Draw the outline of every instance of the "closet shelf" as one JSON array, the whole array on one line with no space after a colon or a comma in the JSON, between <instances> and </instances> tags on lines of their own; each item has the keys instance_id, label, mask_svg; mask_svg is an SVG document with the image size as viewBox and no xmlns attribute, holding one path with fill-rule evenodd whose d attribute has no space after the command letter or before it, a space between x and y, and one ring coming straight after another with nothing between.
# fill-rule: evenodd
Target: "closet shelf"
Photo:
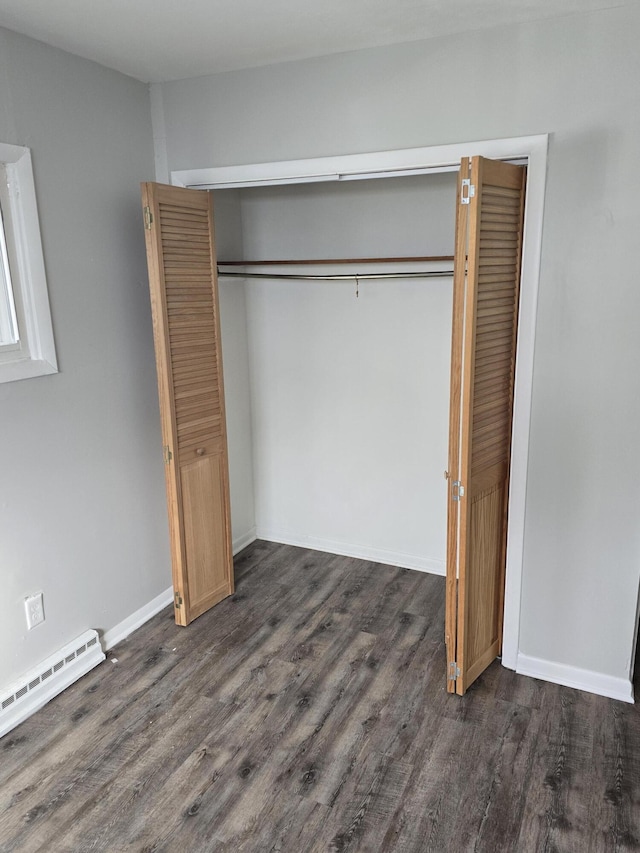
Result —
<instances>
[{"instance_id":1,"label":"closet shelf","mask_svg":"<svg viewBox=\"0 0 640 853\"><path fill-rule=\"evenodd\" d=\"M280 265L304 265L357 264L419 262L453 262L454 255L438 255L438 256L382 257L357 258L319 259L243 260L218 261L218 266L257 266Z\"/></svg>"}]
</instances>

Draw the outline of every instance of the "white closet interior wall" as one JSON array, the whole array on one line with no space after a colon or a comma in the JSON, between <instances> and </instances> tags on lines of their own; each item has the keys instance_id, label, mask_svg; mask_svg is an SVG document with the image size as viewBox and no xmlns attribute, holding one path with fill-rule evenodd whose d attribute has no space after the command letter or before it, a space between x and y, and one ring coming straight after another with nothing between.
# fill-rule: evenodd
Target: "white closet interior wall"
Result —
<instances>
[{"instance_id":1,"label":"white closet interior wall","mask_svg":"<svg viewBox=\"0 0 640 853\"><path fill-rule=\"evenodd\" d=\"M242 539L251 516L247 502L252 457L256 533L261 537L441 573L445 570L446 486L443 476L447 458L452 278L360 282L358 298L354 283L263 280L242 282L222 278L220 291L229 431L234 542ZM219 191L214 196L219 259L332 258L453 254L456 175L450 173L427 176ZM358 268L317 267L303 272L358 272ZM251 436L243 419L251 410ZM246 306L246 329L242 320L243 302Z\"/></svg>"},{"instance_id":2,"label":"white closet interior wall","mask_svg":"<svg viewBox=\"0 0 640 853\"><path fill-rule=\"evenodd\" d=\"M253 451L247 332L247 311L245 287L238 281L219 279L219 295L229 461L231 513L233 548L235 553L255 538L255 526L253 471ZM217 252L220 257L243 257L241 212L239 194L234 190L214 194L215 239Z\"/></svg>"}]
</instances>

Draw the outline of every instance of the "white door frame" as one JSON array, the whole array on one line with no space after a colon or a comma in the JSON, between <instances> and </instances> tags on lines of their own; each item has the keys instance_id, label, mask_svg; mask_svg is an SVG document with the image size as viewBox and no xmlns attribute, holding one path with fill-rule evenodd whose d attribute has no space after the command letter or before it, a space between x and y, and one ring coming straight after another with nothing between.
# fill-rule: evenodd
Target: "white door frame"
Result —
<instances>
[{"instance_id":1,"label":"white door frame","mask_svg":"<svg viewBox=\"0 0 640 853\"><path fill-rule=\"evenodd\" d=\"M525 512L535 334L547 161L548 135L467 142L438 146L300 160L174 171L170 174L173 185L205 189L242 188L256 186L380 178L434 172L457 171L462 157L482 156L490 158L526 162L528 167L525 207L524 233L514 400L506 569L502 664L516 670L518 658L523 566Z\"/></svg>"}]
</instances>

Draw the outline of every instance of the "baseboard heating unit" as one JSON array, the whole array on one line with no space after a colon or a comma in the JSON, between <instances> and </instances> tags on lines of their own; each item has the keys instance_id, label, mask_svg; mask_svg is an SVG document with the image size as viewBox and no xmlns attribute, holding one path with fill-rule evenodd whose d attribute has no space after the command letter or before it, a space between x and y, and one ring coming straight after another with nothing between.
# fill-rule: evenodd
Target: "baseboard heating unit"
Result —
<instances>
[{"instance_id":1,"label":"baseboard heating unit","mask_svg":"<svg viewBox=\"0 0 640 853\"><path fill-rule=\"evenodd\" d=\"M11 686L8 691L0 693L0 738L7 733L105 659L97 631L89 630L48 658Z\"/></svg>"}]
</instances>

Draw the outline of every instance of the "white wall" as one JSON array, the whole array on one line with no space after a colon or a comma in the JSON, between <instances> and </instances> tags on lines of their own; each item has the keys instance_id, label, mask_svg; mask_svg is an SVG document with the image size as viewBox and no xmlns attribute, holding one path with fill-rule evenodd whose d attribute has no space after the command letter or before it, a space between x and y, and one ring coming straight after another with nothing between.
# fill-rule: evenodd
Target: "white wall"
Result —
<instances>
[{"instance_id":1,"label":"white wall","mask_svg":"<svg viewBox=\"0 0 640 853\"><path fill-rule=\"evenodd\" d=\"M0 688L5 686L88 628L111 629L171 584L158 405L138 182L153 178L152 135L147 87L117 73L6 31L0 31L0 140L31 147L54 331L60 374L0 385L0 560L2 583L0 610ZM23 607L24 595L44 591L46 622L27 633Z\"/></svg>"},{"instance_id":2,"label":"white wall","mask_svg":"<svg viewBox=\"0 0 640 853\"><path fill-rule=\"evenodd\" d=\"M443 572L445 556L447 440L452 278L361 282L357 299L355 283L251 281L246 284L252 397L257 532L260 537L309 545L343 553ZM453 254L456 175L446 174L425 178L295 186L242 191L243 246L246 258L333 258ZM303 272L350 272L374 268L364 265L303 268ZM443 263L418 265L423 268L452 268Z\"/></svg>"},{"instance_id":3,"label":"white wall","mask_svg":"<svg viewBox=\"0 0 640 853\"><path fill-rule=\"evenodd\" d=\"M640 310L634 248L638 226L638 174L635 164L640 128L640 52L640 8L632 4L616 9L458 35L452 37L176 82L163 86L169 164L172 169L191 168L370 151L549 132L551 136L537 330L523 584L521 650L529 655L622 678L629 676L640 572L640 445L637 440L640 406L636 377L640 354L637 320Z\"/></svg>"},{"instance_id":4,"label":"white wall","mask_svg":"<svg viewBox=\"0 0 640 853\"><path fill-rule=\"evenodd\" d=\"M247 332L247 310L244 283L221 279L219 283L219 295L223 357L223 365L229 463L232 534L234 553L255 538L252 423ZM238 191L225 191L214 194L215 242L218 257L225 260L243 259L242 226L240 199Z\"/></svg>"}]
</instances>

